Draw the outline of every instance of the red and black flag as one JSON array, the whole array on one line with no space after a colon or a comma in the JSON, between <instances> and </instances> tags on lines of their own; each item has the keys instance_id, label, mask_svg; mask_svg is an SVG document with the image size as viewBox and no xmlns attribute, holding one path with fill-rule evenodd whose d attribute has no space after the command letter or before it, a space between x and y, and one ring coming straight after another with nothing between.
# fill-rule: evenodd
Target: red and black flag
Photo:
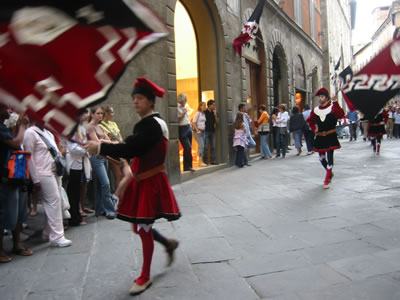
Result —
<instances>
[{"instance_id":1,"label":"red and black flag","mask_svg":"<svg viewBox=\"0 0 400 300\"><path fill-rule=\"evenodd\" d=\"M1 0L0 7L0 102L8 105L20 113L26 113L32 118L61 134L66 135L70 134L75 125L80 110L104 99L128 62L144 47L168 35L169 31L163 21L147 6L138 0Z\"/></svg>"},{"instance_id":2,"label":"red and black flag","mask_svg":"<svg viewBox=\"0 0 400 300\"><path fill-rule=\"evenodd\" d=\"M242 46L250 40L255 38L259 28L259 23L262 13L265 1L266 0L260 0L257 5L252 14L245 25L244 26L240 35L234 40L233 45L235 49L235 50L241 57L242 51Z\"/></svg>"},{"instance_id":3,"label":"red and black flag","mask_svg":"<svg viewBox=\"0 0 400 300\"><path fill-rule=\"evenodd\" d=\"M339 78L339 87L341 90L343 86L347 84L352 78L353 76L353 72L350 66L347 66L341 73L340 72L338 76Z\"/></svg>"},{"instance_id":4,"label":"red and black flag","mask_svg":"<svg viewBox=\"0 0 400 300\"><path fill-rule=\"evenodd\" d=\"M344 87L342 91L346 102L350 110L358 109L365 115L367 119L373 119L380 110L385 106L387 102L400 92L400 37L393 41L362 69L356 74L352 78Z\"/></svg>"}]
</instances>

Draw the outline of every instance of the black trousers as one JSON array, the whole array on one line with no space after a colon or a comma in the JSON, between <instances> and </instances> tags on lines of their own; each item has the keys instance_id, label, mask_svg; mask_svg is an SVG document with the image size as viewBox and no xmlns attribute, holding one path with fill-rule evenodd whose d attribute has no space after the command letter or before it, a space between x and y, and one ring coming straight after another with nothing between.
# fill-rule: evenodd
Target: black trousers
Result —
<instances>
[{"instance_id":1,"label":"black trousers","mask_svg":"<svg viewBox=\"0 0 400 300\"><path fill-rule=\"evenodd\" d=\"M69 211L71 215L71 217L69 220L69 225L72 226L79 226L82 220L82 218L80 214L80 209L79 205L80 199L80 191L82 175L83 170L75 170L71 169L70 171L68 183L67 188L67 194L69 199L70 207Z\"/></svg>"}]
</instances>

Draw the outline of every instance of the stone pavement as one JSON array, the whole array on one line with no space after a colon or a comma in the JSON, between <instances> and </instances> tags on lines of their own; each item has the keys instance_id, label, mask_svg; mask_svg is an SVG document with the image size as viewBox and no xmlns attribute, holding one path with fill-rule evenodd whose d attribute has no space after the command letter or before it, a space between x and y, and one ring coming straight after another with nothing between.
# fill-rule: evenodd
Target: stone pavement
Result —
<instances>
[{"instance_id":1,"label":"stone pavement","mask_svg":"<svg viewBox=\"0 0 400 300\"><path fill-rule=\"evenodd\" d=\"M156 244L152 268L153 286L136 299L308 299L400 299L400 211L399 140L384 139L380 156L373 155L369 142L341 140L343 148L335 153L335 176L330 189L322 189L324 173L316 154L296 156L293 149L286 159L256 160L245 169L228 168L173 187L184 216L177 222L157 222L156 227L166 235L180 240L175 263L169 268L164 267L166 256L162 248ZM70 248L52 249L40 240L40 229L43 225L43 215L30 219L28 233L32 235L25 243L36 251L32 257L14 257L11 263L0 265L0 299L27 299L31 300L54 299L131 299L128 292L134 278L139 275L142 258L139 238L131 233L129 224L121 221L90 217L87 226L69 229L65 235L74 242ZM7 237L7 250L12 246Z\"/></svg>"}]
</instances>

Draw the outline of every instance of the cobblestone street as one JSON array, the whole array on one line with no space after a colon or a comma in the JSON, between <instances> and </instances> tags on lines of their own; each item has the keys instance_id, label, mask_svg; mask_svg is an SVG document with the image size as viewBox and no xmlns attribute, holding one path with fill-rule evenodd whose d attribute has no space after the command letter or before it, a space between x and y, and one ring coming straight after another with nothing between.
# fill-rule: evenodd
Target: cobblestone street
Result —
<instances>
[{"instance_id":1,"label":"cobblestone street","mask_svg":"<svg viewBox=\"0 0 400 300\"><path fill-rule=\"evenodd\" d=\"M399 140L384 139L380 157L373 154L368 142L341 140L342 149L335 152L334 179L329 190L322 189L324 173L316 154L296 156L293 149L285 159L262 160L254 159L245 169L228 168L173 186L183 215L179 221L171 223L160 221L155 226L166 235L180 240L175 263L169 268L165 268L166 255L160 245L156 245L152 268L153 286L136 299L300 299L304 300L321 299L400 299L400 211ZM87 226L68 229L65 236L73 241L72 247L61 249L50 248L40 239L44 218L43 213L29 219L27 233L32 236L24 243L35 251L32 257L13 257L13 262L0 265L0 299L16 299L39 300L48 299L130 299L128 291L140 271L142 257L139 238L132 233L128 223L117 220L89 217ZM11 250L11 239L5 237L7 251Z\"/></svg>"}]
</instances>

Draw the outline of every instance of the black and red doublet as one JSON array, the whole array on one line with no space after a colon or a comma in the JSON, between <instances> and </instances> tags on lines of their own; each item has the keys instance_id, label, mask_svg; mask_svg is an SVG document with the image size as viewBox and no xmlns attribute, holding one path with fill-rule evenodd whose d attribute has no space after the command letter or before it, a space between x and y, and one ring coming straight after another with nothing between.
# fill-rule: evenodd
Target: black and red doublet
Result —
<instances>
[{"instance_id":1,"label":"black and red doublet","mask_svg":"<svg viewBox=\"0 0 400 300\"><path fill-rule=\"evenodd\" d=\"M341 146L338 140L336 130L335 130L338 119L343 118L344 112L337 102L330 102L324 106L319 106L314 108L311 113L307 121L314 132L317 126L318 129L314 144L313 151L320 152L327 152L331 150L339 149Z\"/></svg>"},{"instance_id":2,"label":"black and red doublet","mask_svg":"<svg viewBox=\"0 0 400 300\"><path fill-rule=\"evenodd\" d=\"M170 221L180 219L180 214L178 206L166 174L163 169L163 167L168 147L168 128L165 122L157 112L140 120L134 127L133 135L127 137L125 143L116 145L114 144L101 144L100 154L124 158L133 158L131 168L134 177L128 185L122 198L119 203L117 213L117 218L126 221L138 224L152 224L157 218L165 218ZM139 179L144 176L145 178Z\"/></svg>"},{"instance_id":3,"label":"black and red doublet","mask_svg":"<svg viewBox=\"0 0 400 300\"><path fill-rule=\"evenodd\" d=\"M385 109L383 111L377 114L374 119L370 120L369 119L368 132L368 136L371 137L384 136L382 135L386 134L385 125L388 119L388 113Z\"/></svg>"}]
</instances>

